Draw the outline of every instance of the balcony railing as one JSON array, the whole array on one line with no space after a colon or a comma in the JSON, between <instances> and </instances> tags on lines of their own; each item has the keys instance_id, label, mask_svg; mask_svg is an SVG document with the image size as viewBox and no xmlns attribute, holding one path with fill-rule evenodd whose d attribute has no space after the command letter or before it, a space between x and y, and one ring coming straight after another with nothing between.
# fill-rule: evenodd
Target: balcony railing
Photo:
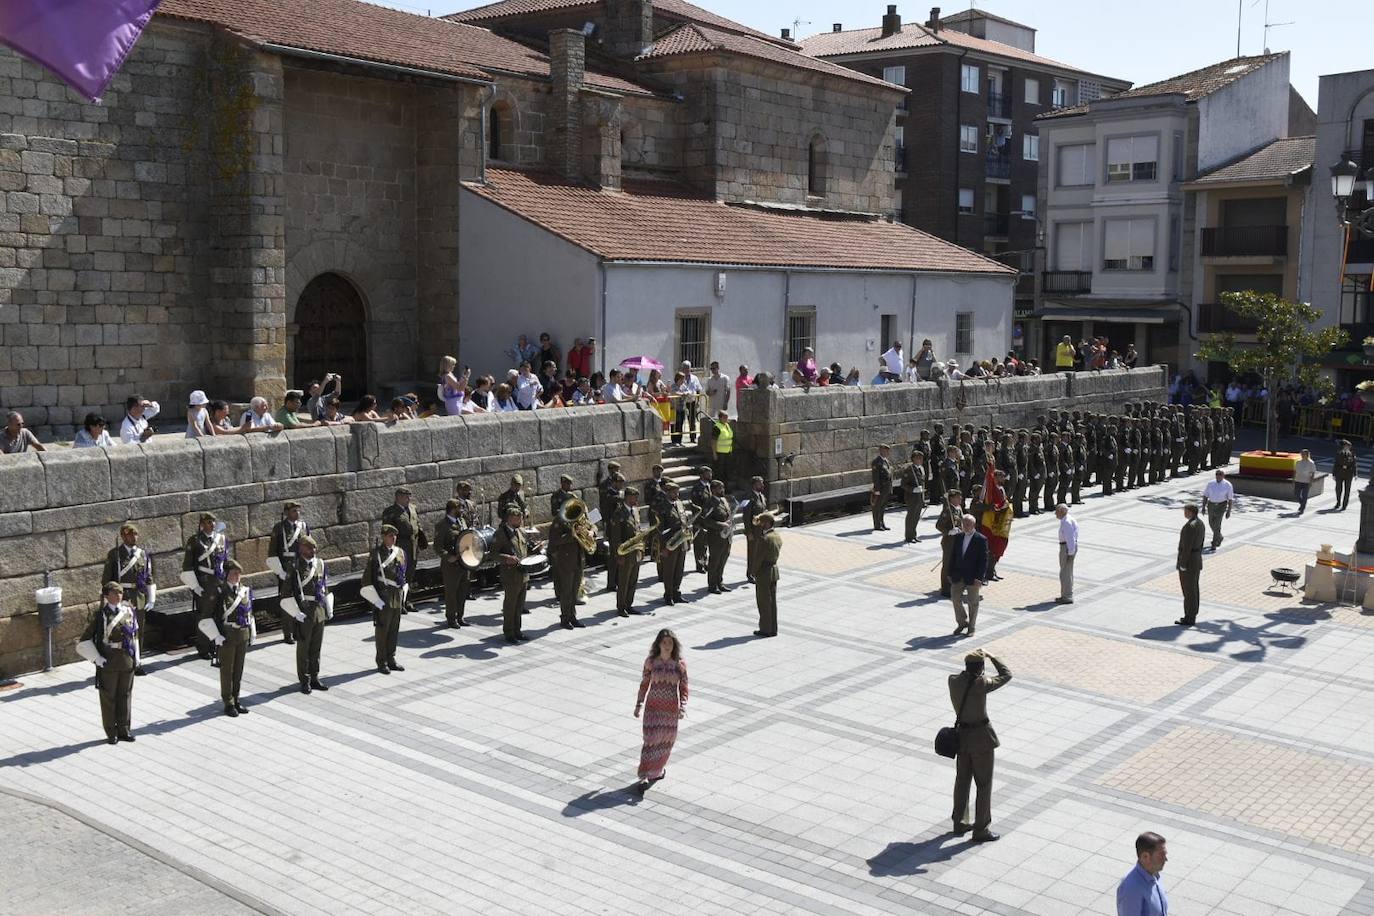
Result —
<instances>
[{"instance_id":1,"label":"balcony railing","mask_svg":"<svg viewBox=\"0 0 1374 916\"><path fill-rule=\"evenodd\" d=\"M1011 118L1011 97L1006 93L990 91L987 96L988 115L992 117Z\"/></svg>"},{"instance_id":2,"label":"balcony railing","mask_svg":"<svg viewBox=\"0 0 1374 916\"><path fill-rule=\"evenodd\" d=\"M894 163L895 171L904 173L907 169L907 152L904 146L900 145L894 147Z\"/></svg>"},{"instance_id":3,"label":"balcony railing","mask_svg":"<svg viewBox=\"0 0 1374 916\"><path fill-rule=\"evenodd\" d=\"M1216 333L1220 332L1253 333L1257 330L1256 322L1240 317L1220 303L1206 303L1198 305L1198 323L1200 332Z\"/></svg>"},{"instance_id":4,"label":"balcony railing","mask_svg":"<svg viewBox=\"0 0 1374 916\"><path fill-rule=\"evenodd\" d=\"M1202 229L1201 252L1204 257L1261 256L1286 256L1288 252L1288 226L1252 226L1210 227Z\"/></svg>"},{"instance_id":5,"label":"balcony railing","mask_svg":"<svg viewBox=\"0 0 1374 916\"><path fill-rule=\"evenodd\" d=\"M1011 163L1009 158L997 157L987 157L986 162L986 178L992 178L1009 179L1010 175Z\"/></svg>"},{"instance_id":6,"label":"balcony railing","mask_svg":"<svg viewBox=\"0 0 1374 916\"><path fill-rule=\"evenodd\" d=\"M1088 271L1044 271L1042 277L1042 287L1044 292L1048 294L1081 294L1091 292L1091 285L1092 273Z\"/></svg>"},{"instance_id":7,"label":"balcony railing","mask_svg":"<svg viewBox=\"0 0 1374 916\"><path fill-rule=\"evenodd\" d=\"M1009 224L1010 220L1008 214L986 213L984 223L984 234L988 236L1007 236L1009 231Z\"/></svg>"}]
</instances>

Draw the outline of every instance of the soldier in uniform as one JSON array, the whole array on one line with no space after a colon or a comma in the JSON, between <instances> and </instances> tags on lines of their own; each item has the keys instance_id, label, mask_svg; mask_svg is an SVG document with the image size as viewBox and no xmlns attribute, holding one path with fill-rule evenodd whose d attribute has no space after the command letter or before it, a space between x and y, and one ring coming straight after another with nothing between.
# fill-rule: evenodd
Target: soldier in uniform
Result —
<instances>
[{"instance_id":1,"label":"soldier in uniform","mask_svg":"<svg viewBox=\"0 0 1374 916\"><path fill-rule=\"evenodd\" d=\"M327 691L329 687L320 680L320 657L325 626L332 613L326 571L324 561L316 556L317 544L311 536L305 535L298 539L296 556L288 577L288 586L300 616L295 618L298 628L296 659L297 674L301 692L307 695L313 690Z\"/></svg>"},{"instance_id":2,"label":"soldier in uniform","mask_svg":"<svg viewBox=\"0 0 1374 916\"><path fill-rule=\"evenodd\" d=\"M925 505L927 479L924 456L920 450L913 448L910 462L903 473L902 480L903 495L907 510L905 522L905 543L914 543L918 540L917 527Z\"/></svg>"},{"instance_id":3,"label":"soldier in uniform","mask_svg":"<svg viewBox=\"0 0 1374 916\"><path fill-rule=\"evenodd\" d=\"M1048 432L1043 447L1045 470L1045 479L1043 497L1043 511L1052 513L1054 509L1060 473L1059 463L1058 438L1057 433Z\"/></svg>"},{"instance_id":4,"label":"soldier in uniform","mask_svg":"<svg viewBox=\"0 0 1374 916\"><path fill-rule=\"evenodd\" d=\"M773 637L777 635L777 606L776 597L778 577L777 565L782 547L781 538L774 529L775 519L772 513L765 512L758 515L755 520L760 532L757 559L757 572L756 601L759 612L759 627L753 634L760 637Z\"/></svg>"},{"instance_id":5,"label":"soldier in uniform","mask_svg":"<svg viewBox=\"0 0 1374 916\"><path fill-rule=\"evenodd\" d=\"M949 567L954 543L958 537L964 509L962 503L962 493L956 490L947 493L939 515L936 520L936 527L941 536L942 559L941 564L941 596L950 597Z\"/></svg>"},{"instance_id":6,"label":"soldier in uniform","mask_svg":"<svg viewBox=\"0 0 1374 916\"><path fill-rule=\"evenodd\" d=\"M565 629L580 628L584 626L577 618L576 601L584 567L586 554L573 532L572 526L564 522L555 514L550 524L547 553L550 562L555 594L560 608L560 624Z\"/></svg>"},{"instance_id":7,"label":"soldier in uniform","mask_svg":"<svg viewBox=\"0 0 1374 916\"><path fill-rule=\"evenodd\" d=\"M975 481L974 476L975 445L968 433L964 432L959 437L959 452L957 458L957 467L959 488L966 498L970 495ZM982 455L981 450L975 454Z\"/></svg>"},{"instance_id":8,"label":"soldier in uniform","mask_svg":"<svg viewBox=\"0 0 1374 916\"><path fill-rule=\"evenodd\" d=\"M114 744L118 741L135 741L131 731L131 695L135 670L139 664L139 627L135 609L122 601L124 589L120 582L108 579L102 589L102 605L91 621L89 635L96 652L96 684L99 691L102 721L107 743Z\"/></svg>"},{"instance_id":9,"label":"soldier in uniform","mask_svg":"<svg viewBox=\"0 0 1374 916\"><path fill-rule=\"evenodd\" d=\"M615 515L620 499L620 494L624 487L624 479L620 472L621 464L615 460L606 465L606 474L598 484L598 507L607 536L610 559L607 565L607 590L616 590L619 564L615 560L619 541L613 525L609 522ZM661 485L663 469L661 465L654 465L652 472L653 476L647 486L650 491Z\"/></svg>"},{"instance_id":10,"label":"soldier in uniform","mask_svg":"<svg viewBox=\"0 0 1374 916\"><path fill-rule=\"evenodd\" d=\"M890 454L890 445L883 444L878 446L878 454L871 464L872 490L870 497L873 529L874 532L889 530L884 521L885 508L891 498L893 479L892 470L889 458Z\"/></svg>"},{"instance_id":11,"label":"soldier in uniform","mask_svg":"<svg viewBox=\"0 0 1374 916\"><path fill-rule=\"evenodd\" d=\"M1070 442L1071 432L1063 431L1057 435L1057 442L1056 446L1058 454L1059 473L1056 504L1067 503L1070 489L1076 489L1078 472Z\"/></svg>"},{"instance_id":12,"label":"soldier in uniform","mask_svg":"<svg viewBox=\"0 0 1374 916\"><path fill-rule=\"evenodd\" d=\"M284 594L289 586L291 571L295 565L299 539L309 533L309 527L301 520L300 503L289 501L283 505L283 519L274 526L270 536L268 554L280 563L279 592ZM283 642L289 645L295 642L297 630L296 621L284 612L278 612L283 636Z\"/></svg>"},{"instance_id":13,"label":"soldier in uniform","mask_svg":"<svg viewBox=\"0 0 1374 916\"><path fill-rule=\"evenodd\" d=\"M946 449L942 446L937 450L935 446L935 438L932 434L930 441L931 445L931 460L928 466L928 472L930 480L929 490L932 503L943 505L946 491L945 480L943 469L946 456Z\"/></svg>"},{"instance_id":14,"label":"soldier in uniform","mask_svg":"<svg viewBox=\"0 0 1374 916\"><path fill-rule=\"evenodd\" d=\"M937 421L932 427L931 442L932 455L938 460L942 460L946 453L947 444L946 443L944 425ZM944 493L942 490L935 498L943 498Z\"/></svg>"},{"instance_id":15,"label":"soldier in uniform","mask_svg":"<svg viewBox=\"0 0 1374 916\"><path fill-rule=\"evenodd\" d=\"M225 714L234 717L249 712L239 699L245 658L256 629L252 611L252 590L241 583L242 568L236 561L230 560L225 563L225 578L215 583L206 615L202 620L202 630L218 633L214 638L219 650L221 695Z\"/></svg>"},{"instance_id":16,"label":"soldier in uniform","mask_svg":"<svg viewBox=\"0 0 1374 916\"><path fill-rule=\"evenodd\" d=\"M612 553L611 560L617 567L617 612L623 617L640 613L633 606L644 550L642 539L639 547L624 554ZM619 545L626 544L642 532L638 518L639 492L637 488L626 487L623 501L617 508L610 522L610 528L614 530L615 542Z\"/></svg>"},{"instance_id":17,"label":"soldier in uniform","mask_svg":"<svg viewBox=\"0 0 1374 916\"><path fill-rule=\"evenodd\" d=\"M1187 452L1188 473L1190 476L1198 473L1201 466L1201 447L1203 432L1199 415L1196 409L1190 404L1187 413L1187 440L1186 444Z\"/></svg>"},{"instance_id":18,"label":"soldier in uniform","mask_svg":"<svg viewBox=\"0 0 1374 916\"><path fill-rule=\"evenodd\" d=\"M1014 518L1023 518L1027 515L1025 505L1028 493L1030 452L1029 445L1029 434L1025 429L1017 431L1014 452L1015 474L1015 484L1013 490Z\"/></svg>"},{"instance_id":19,"label":"soldier in uniform","mask_svg":"<svg viewBox=\"0 0 1374 916\"><path fill-rule=\"evenodd\" d=\"M712 498L712 470L707 464L697 468L699 477L689 492L688 499L697 513L705 513ZM696 572L702 573L707 571L708 561L708 537L699 537L693 540L693 552Z\"/></svg>"},{"instance_id":20,"label":"soldier in uniform","mask_svg":"<svg viewBox=\"0 0 1374 916\"><path fill-rule=\"evenodd\" d=\"M757 515L767 510L767 484L761 476L754 476L751 481L751 491L742 511L742 519L746 540L746 563L747 581L751 584L755 583L755 568L758 534L754 521Z\"/></svg>"},{"instance_id":21,"label":"soldier in uniform","mask_svg":"<svg viewBox=\"0 0 1374 916\"><path fill-rule=\"evenodd\" d=\"M1098 466L1098 474L1102 487L1102 495L1107 496L1112 496L1118 458L1118 444L1116 438L1116 425L1112 422L1108 422L1104 429L1104 433L1099 439Z\"/></svg>"},{"instance_id":22,"label":"soldier in uniform","mask_svg":"<svg viewBox=\"0 0 1374 916\"><path fill-rule=\"evenodd\" d=\"M519 509L523 520L530 519L529 509L525 498L522 492L523 484L523 477L518 474L511 476L507 490L498 495L497 506L497 517L504 522L508 517L509 510L513 508Z\"/></svg>"},{"instance_id":23,"label":"soldier in uniform","mask_svg":"<svg viewBox=\"0 0 1374 916\"><path fill-rule=\"evenodd\" d=\"M1171 405L1169 412L1169 431L1171 438L1170 449L1170 462L1173 478L1181 477L1181 468L1185 459L1187 439L1187 427L1181 410L1178 405Z\"/></svg>"},{"instance_id":24,"label":"soldier in uniform","mask_svg":"<svg viewBox=\"0 0 1374 916\"><path fill-rule=\"evenodd\" d=\"M397 530L397 544L404 554L405 566L408 574L413 576L417 567L416 563L419 550L427 547L427 538L420 527L418 513L411 503L412 492L409 487L403 486L396 489L394 503L384 511L381 520L384 525L389 525ZM400 613L404 614L415 609L408 599L403 602Z\"/></svg>"},{"instance_id":25,"label":"soldier in uniform","mask_svg":"<svg viewBox=\"0 0 1374 916\"><path fill-rule=\"evenodd\" d=\"M1119 443L1116 476L1116 490L1121 491L1127 489L1132 461L1134 456L1133 443L1133 420L1128 416L1123 416L1120 421L1118 436Z\"/></svg>"},{"instance_id":26,"label":"soldier in uniform","mask_svg":"<svg viewBox=\"0 0 1374 916\"><path fill-rule=\"evenodd\" d=\"M1334 457L1331 474L1335 482L1335 508L1339 511L1344 511L1348 506L1353 481L1357 474L1357 458L1350 441L1342 439L1339 443L1339 449Z\"/></svg>"},{"instance_id":27,"label":"soldier in uniform","mask_svg":"<svg viewBox=\"0 0 1374 916\"><path fill-rule=\"evenodd\" d=\"M962 497L966 496L960 483L959 476L960 453L958 447L950 444L946 449L944 459L940 465L940 473L942 477L943 491L947 494L951 492L959 492Z\"/></svg>"},{"instance_id":28,"label":"soldier in uniform","mask_svg":"<svg viewBox=\"0 0 1374 916\"><path fill-rule=\"evenodd\" d=\"M557 518L565 502L569 499L576 497L573 487L573 478L564 473L560 478L559 488L551 494L551 518ZM585 578L586 558L584 550L580 563L580 570L575 583L575 591L574 602L576 606L586 604L585 593ZM554 580L556 594L560 585L556 576ZM608 563L608 574L610 565Z\"/></svg>"},{"instance_id":29,"label":"soldier in uniform","mask_svg":"<svg viewBox=\"0 0 1374 916\"><path fill-rule=\"evenodd\" d=\"M734 526L734 505L726 494L724 484L717 480L712 485L711 498L704 508L701 518L701 531L697 540L709 540L708 588L712 594L722 594L732 589L723 582L725 566L731 552Z\"/></svg>"},{"instance_id":30,"label":"soldier in uniform","mask_svg":"<svg viewBox=\"0 0 1374 916\"><path fill-rule=\"evenodd\" d=\"M1071 478L1070 496L1073 505L1082 505L1081 489L1087 482L1088 457L1089 453L1086 434L1082 432L1078 432L1073 435L1071 450L1071 460L1073 471Z\"/></svg>"},{"instance_id":31,"label":"soldier in uniform","mask_svg":"<svg viewBox=\"0 0 1374 916\"><path fill-rule=\"evenodd\" d=\"M1028 468L1029 480L1028 487L1029 513L1033 515L1041 513L1041 494L1046 475L1046 462L1040 434L1032 431L1028 451Z\"/></svg>"},{"instance_id":32,"label":"soldier in uniform","mask_svg":"<svg viewBox=\"0 0 1374 916\"><path fill-rule=\"evenodd\" d=\"M132 523L126 523L120 527L120 544L110 550L107 554L102 576L102 583L117 582L123 587L122 598L134 611L136 619L137 643L139 651L139 659L133 671L135 676L144 676L146 672L141 662L147 611L154 606L156 595L152 557L138 543L140 535L139 529Z\"/></svg>"},{"instance_id":33,"label":"soldier in uniform","mask_svg":"<svg viewBox=\"0 0 1374 916\"><path fill-rule=\"evenodd\" d=\"M440 561L440 570L444 589L446 625L451 628L457 628L467 625L465 619L465 605L470 586L470 575L467 566L462 563L458 553L460 536L464 531L474 527L475 507L465 495L448 501L445 508L445 515L435 526L434 545ZM465 481L458 484L459 494L471 494L471 485Z\"/></svg>"},{"instance_id":34,"label":"soldier in uniform","mask_svg":"<svg viewBox=\"0 0 1374 916\"><path fill-rule=\"evenodd\" d=\"M933 460L936 456L932 455L930 443L930 429L922 429L919 434L918 439L911 447L912 453L920 453L922 457L922 463L927 472L926 477L926 492L922 495L927 499L931 498L930 490L931 482L929 471L934 467Z\"/></svg>"},{"instance_id":35,"label":"soldier in uniform","mask_svg":"<svg viewBox=\"0 0 1374 916\"><path fill-rule=\"evenodd\" d=\"M658 500L661 493L664 469L662 465L656 464L651 467L651 478L646 484L642 495L646 505L651 505ZM603 505L603 518L605 509Z\"/></svg>"},{"instance_id":36,"label":"soldier in uniform","mask_svg":"<svg viewBox=\"0 0 1374 916\"><path fill-rule=\"evenodd\" d=\"M195 597L195 620L205 619L212 610L217 585L225 576L225 567L228 560L228 539L220 532L215 530L217 518L207 511L200 516L198 532L189 539L184 553L182 567L182 581L192 587ZM216 645L197 628L195 641L200 657L211 659L213 665L219 665Z\"/></svg>"},{"instance_id":37,"label":"soldier in uniform","mask_svg":"<svg viewBox=\"0 0 1374 916\"><path fill-rule=\"evenodd\" d=\"M686 542L670 549L668 543L675 534L685 529L686 522L678 498L679 487L673 480L665 480L663 497L654 508L658 523L655 551L659 579L663 586L665 603L671 606L686 600L681 593L681 587L687 546Z\"/></svg>"},{"instance_id":38,"label":"soldier in uniform","mask_svg":"<svg viewBox=\"0 0 1374 916\"><path fill-rule=\"evenodd\" d=\"M385 674L405 669L396 662L396 655L399 621L408 591L408 580L413 568L407 563L404 551L398 544L399 532L392 524L382 524L381 529L381 543L370 552L361 581L375 590L377 598L374 602L373 620L375 631L375 660L378 673Z\"/></svg>"},{"instance_id":39,"label":"soldier in uniform","mask_svg":"<svg viewBox=\"0 0 1374 916\"><path fill-rule=\"evenodd\" d=\"M532 552L522 528L524 514L520 508L512 504L504 514L493 538L492 549L496 554L504 596L503 605L503 635L509 644L528 640L522 633L522 616L525 611L525 600L528 587L528 575L520 562Z\"/></svg>"}]
</instances>

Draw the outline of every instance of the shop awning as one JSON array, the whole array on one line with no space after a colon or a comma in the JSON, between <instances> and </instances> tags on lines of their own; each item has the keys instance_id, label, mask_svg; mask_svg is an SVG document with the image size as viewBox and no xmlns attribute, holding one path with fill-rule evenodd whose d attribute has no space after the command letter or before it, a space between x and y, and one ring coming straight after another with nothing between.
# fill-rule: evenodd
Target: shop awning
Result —
<instances>
[{"instance_id":1,"label":"shop awning","mask_svg":"<svg viewBox=\"0 0 1374 916\"><path fill-rule=\"evenodd\" d=\"M1161 325L1178 321L1184 316L1177 302L1144 304L1137 302L1129 303L1119 303L1108 300L1090 300L1078 302L1047 300L1043 306L1035 312L1035 317L1048 320L1086 321L1103 322L1156 324Z\"/></svg>"}]
</instances>

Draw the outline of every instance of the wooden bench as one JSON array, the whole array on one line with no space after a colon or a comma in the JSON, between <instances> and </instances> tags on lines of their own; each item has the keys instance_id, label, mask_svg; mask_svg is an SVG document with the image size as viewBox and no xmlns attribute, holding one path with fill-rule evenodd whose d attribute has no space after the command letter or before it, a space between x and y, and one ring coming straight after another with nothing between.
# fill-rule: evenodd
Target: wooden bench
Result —
<instances>
[{"instance_id":1,"label":"wooden bench","mask_svg":"<svg viewBox=\"0 0 1374 916\"><path fill-rule=\"evenodd\" d=\"M860 513L869 509L872 486L860 485L793 497L785 502L789 526L799 526L809 517L824 514L843 515ZM904 499L902 488L895 485L889 505L902 504Z\"/></svg>"}]
</instances>

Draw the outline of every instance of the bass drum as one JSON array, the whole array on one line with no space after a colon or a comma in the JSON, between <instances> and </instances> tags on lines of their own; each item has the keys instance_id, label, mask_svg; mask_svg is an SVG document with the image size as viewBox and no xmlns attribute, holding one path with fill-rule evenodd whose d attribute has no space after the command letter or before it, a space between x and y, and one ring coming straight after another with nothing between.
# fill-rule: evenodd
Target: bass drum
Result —
<instances>
[{"instance_id":1,"label":"bass drum","mask_svg":"<svg viewBox=\"0 0 1374 916\"><path fill-rule=\"evenodd\" d=\"M495 531L494 527L489 526L478 529L468 529L459 534L457 554L461 563L470 570L488 569L496 565L496 556L492 549Z\"/></svg>"}]
</instances>

